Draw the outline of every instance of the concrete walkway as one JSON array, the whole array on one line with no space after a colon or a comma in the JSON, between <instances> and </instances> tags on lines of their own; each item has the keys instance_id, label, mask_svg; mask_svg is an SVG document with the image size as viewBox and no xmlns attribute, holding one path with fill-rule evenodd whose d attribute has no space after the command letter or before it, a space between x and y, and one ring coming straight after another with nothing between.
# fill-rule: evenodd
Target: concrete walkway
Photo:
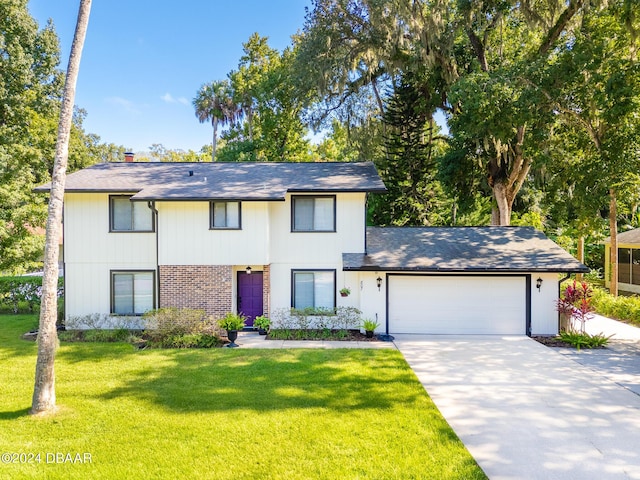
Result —
<instances>
[{"instance_id":1,"label":"concrete walkway","mask_svg":"<svg viewBox=\"0 0 640 480\"><path fill-rule=\"evenodd\" d=\"M378 348L397 348L392 342L386 342L374 341L370 342L364 341L335 341L313 340L304 341L286 340L266 340L266 336L261 336L256 332L244 331L239 333L236 343L244 348L260 348L271 349L294 348L322 348L326 349L345 348Z\"/></svg>"},{"instance_id":2,"label":"concrete walkway","mask_svg":"<svg viewBox=\"0 0 640 480\"><path fill-rule=\"evenodd\" d=\"M488 476L492 479L640 479L640 397L553 349L542 345L524 336L435 336L397 335L395 342L441 412Z\"/></svg>"},{"instance_id":3,"label":"concrete walkway","mask_svg":"<svg viewBox=\"0 0 640 480\"><path fill-rule=\"evenodd\" d=\"M588 333L595 334L602 333L607 336L611 336L608 346L603 349L580 349L582 350L559 348L558 352L578 363L592 370L595 374L603 376L640 396L640 328L597 315L587 322L585 328Z\"/></svg>"}]
</instances>

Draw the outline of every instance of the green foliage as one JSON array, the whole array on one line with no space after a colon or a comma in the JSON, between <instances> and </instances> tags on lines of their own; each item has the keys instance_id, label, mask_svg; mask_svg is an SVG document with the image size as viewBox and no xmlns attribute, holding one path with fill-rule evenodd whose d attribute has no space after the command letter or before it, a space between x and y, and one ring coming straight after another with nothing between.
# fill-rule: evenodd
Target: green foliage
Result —
<instances>
[{"instance_id":1,"label":"green foliage","mask_svg":"<svg viewBox=\"0 0 640 480\"><path fill-rule=\"evenodd\" d=\"M602 333L593 335L584 332L564 331L559 334L561 340L573 346L579 350L582 348L600 348L606 346L612 336L604 336Z\"/></svg>"},{"instance_id":2,"label":"green foliage","mask_svg":"<svg viewBox=\"0 0 640 480\"><path fill-rule=\"evenodd\" d=\"M418 75L405 74L388 102L386 111L383 118L386 126L385 144L386 155L376 159L376 166L388 190L386 194L372 197L370 201L370 217L373 224L380 225L417 226L450 224L451 202L447 199L439 182L436 178L437 159L444 151L444 142L433 119L433 113L435 106L429 103L430 88L424 84L427 80Z\"/></svg>"},{"instance_id":3,"label":"green foliage","mask_svg":"<svg viewBox=\"0 0 640 480\"><path fill-rule=\"evenodd\" d=\"M263 315L255 317L253 324L254 327L265 330L268 330L271 323L270 319L266 316Z\"/></svg>"},{"instance_id":4,"label":"green foliage","mask_svg":"<svg viewBox=\"0 0 640 480\"><path fill-rule=\"evenodd\" d=\"M272 315L271 322L271 333L275 329L281 332L274 334L279 336L284 335L293 338L301 336L306 339L309 335L316 336L318 331L325 332L335 332L341 330L346 331L359 328L361 311L354 307L337 307L335 310L323 308L288 309L284 308L275 310Z\"/></svg>"},{"instance_id":5,"label":"green foliage","mask_svg":"<svg viewBox=\"0 0 640 480\"><path fill-rule=\"evenodd\" d=\"M35 316L12 316L0 316L0 384L2 388L2 430L0 452L14 452L20 447L35 452L90 452L93 462L87 465L46 464L46 474L38 474L45 465L2 464L2 478L29 479L40 476L53 480L89 477L107 479L152 478L156 479L201 478L211 471L217 480L272 477L299 480L317 476L330 479L381 478L381 471L391 478L421 478L473 480L487 478L439 412L399 352L394 349L292 349L134 350L130 345L114 343L62 343L56 355L56 385L61 407L54 418L37 419L27 414L28 401L32 394L37 345L19 339L35 320ZM212 435L212 426L223 430L234 422L237 427L227 434ZM206 459L206 464L193 461L194 452ZM238 424L238 416L246 412L252 415Z\"/></svg>"},{"instance_id":6,"label":"green foliage","mask_svg":"<svg viewBox=\"0 0 640 480\"><path fill-rule=\"evenodd\" d=\"M127 342L131 335L131 331L125 328L117 328L115 329L99 329L77 330L67 330L58 332L58 337L61 342Z\"/></svg>"},{"instance_id":7,"label":"green foliage","mask_svg":"<svg viewBox=\"0 0 640 480\"><path fill-rule=\"evenodd\" d=\"M217 321L217 325L221 328L228 331L238 330L242 330L245 326L245 320L246 320L244 316L236 313L229 312L222 318Z\"/></svg>"},{"instance_id":8,"label":"green foliage","mask_svg":"<svg viewBox=\"0 0 640 480\"><path fill-rule=\"evenodd\" d=\"M594 292L592 298L592 303L597 313L604 316L632 323L637 326L640 326L640 297L635 295L631 296L622 296L614 297L605 290L601 288L594 288Z\"/></svg>"},{"instance_id":9,"label":"green foliage","mask_svg":"<svg viewBox=\"0 0 640 480\"><path fill-rule=\"evenodd\" d=\"M148 312L143 316L146 326L143 338L149 342L149 346L164 348L209 348L221 344L219 338L221 333L203 310L168 308L163 308Z\"/></svg>"},{"instance_id":10,"label":"green foliage","mask_svg":"<svg viewBox=\"0 0 640 480\"><path fill-rule=\"evenodd\" d=\"M374 330L380 326L380 324L379 323L373 320L369 319L363 319L362 326L362 328L366 331L376 331Z\"/></svg>"},{"instance_id":11,"label":"green foliage","mask_svg":"<svg viewBox=\"0 0 640 480\"><path fill-rule=\"evenodd\" d=\"M40 268L44 244L43 229L46 217L46 200L43 195L33 192L33 188L49 181L52 170L64 75L57 67L60 59L58 40L51 22L41 30L29 13L26 0L0 2L0 105L0 272L19 274ZM84 111L78 108L74 114L69 147L69 172L100 161L109 161L123 151L119 146L101 144L98 136L86 133L83 128Z\"/></svg>"},{"instance_id":12,"label":"green foliage","mask_svg":"<svg viewBox=\"0 0 640 480\"><path fill-rule=\"evenodd\" d=\"M38 276L24 276L6 277L0 277L0 305L5 305L11 308L12 312L16 314L20 312L22 308L27 308L29 312L34 312L36 308L40 305L42 290L42 277ZM60 278L58 282L58 298L62 297L63 293L63 280Z\"/></svg>"}]
</instances>

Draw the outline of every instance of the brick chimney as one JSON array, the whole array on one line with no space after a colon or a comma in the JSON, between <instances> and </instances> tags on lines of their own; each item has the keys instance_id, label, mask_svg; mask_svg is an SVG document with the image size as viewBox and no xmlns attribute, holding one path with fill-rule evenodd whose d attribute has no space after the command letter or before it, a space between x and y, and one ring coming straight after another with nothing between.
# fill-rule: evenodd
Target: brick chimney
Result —
<instances>
[{"instance_id":1,"label":"brick chimney","mask_svg":"<svg viewBox=\"0 0 640 480\"><path fill-rule=\"evenodd\" d=\"M125 152L124 154L125 162L130 163L134 162L134 153L132 152Z\"/></svg>"}]
</instances>

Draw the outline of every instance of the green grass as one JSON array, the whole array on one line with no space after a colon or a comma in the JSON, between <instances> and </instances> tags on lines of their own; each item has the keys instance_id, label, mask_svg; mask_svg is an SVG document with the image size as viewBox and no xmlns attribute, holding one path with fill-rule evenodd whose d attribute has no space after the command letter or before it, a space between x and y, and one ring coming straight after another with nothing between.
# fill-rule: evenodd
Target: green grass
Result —
<instances>
[{"instance_id":1,"label":"green grass","mask_svg":"<svg viewBox=\"0 0 640 480\"><path fill-rule=\"evenodd\" d=\"M398 351L392 350L266 350L232 349L136 351L131 345L116 343L73 343L61 345L56 362L58 414L40 419L28 415L32 395L36 344L18 339L20 334L33 326L34 316L0 316L0 452L41 453L41 464L0 464L0 478L95 479L154 478L271 479L473 479L486 477L437 410ZM91 464L46 464L46 453L91 453Z\"/></svg>"}]
</instances>

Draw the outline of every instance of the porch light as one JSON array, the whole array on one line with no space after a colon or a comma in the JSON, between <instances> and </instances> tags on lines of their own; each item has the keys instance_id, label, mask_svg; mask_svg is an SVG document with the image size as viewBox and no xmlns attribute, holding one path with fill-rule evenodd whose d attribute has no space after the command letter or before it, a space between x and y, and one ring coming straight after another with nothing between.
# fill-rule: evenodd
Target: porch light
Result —
<instances>
[{"instance_id":1,"label":"porch light","mask_svg":"<svg viewBox=\"0 0 640 480\"><path fill-rule=\"evenodd\" d=\"M539 292L540 292L541 288L541 286L543 282L542 278L539 277L536 281L536 286Z\"/></svg>"},{"instance_id":2,"label":"porch light","mask_svg":"<svg viewBox=\"0 0 640 480\"><path fill-rule=\"evenodd\" d=\"M247 266L245 270L246 274L251 274L252 270L250 266Z\"/></svg>"},{"instance_id":3,"label":"porch light","mask_svg":"<svg viewBox=\"0 0 640 480\"><path fill-rule=\"evenodd\" d=\"M379 275L376 279L377 286L379 291L380 291L382 283L382 279Z\"/></svg>"}]
</instances>

